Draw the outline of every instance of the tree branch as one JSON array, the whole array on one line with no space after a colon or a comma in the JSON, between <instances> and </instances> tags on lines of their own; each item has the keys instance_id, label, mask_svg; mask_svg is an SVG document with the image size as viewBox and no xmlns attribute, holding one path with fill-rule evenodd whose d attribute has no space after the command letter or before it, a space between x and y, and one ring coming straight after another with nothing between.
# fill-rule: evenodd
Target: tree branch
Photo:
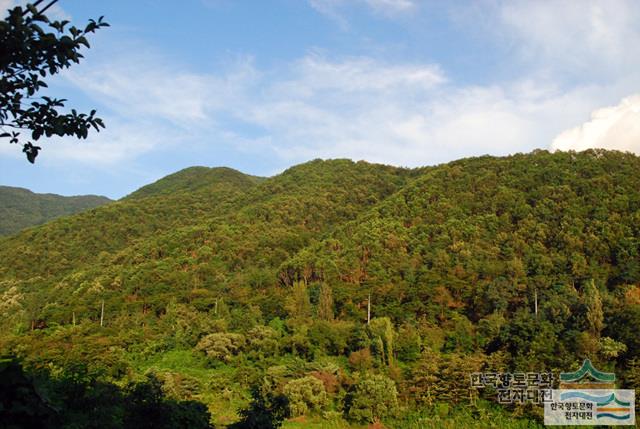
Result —
<instances>
[{"instance_id":1,"label":"tree branch","mask_svg":"<svg viewBox=\"0 0 640 429\"><path fill-rule=\"evenodd\" d=\"M52 1L40 11L39 10L39 14L42 14L59 0L54 0Z\"/></svg>"},{"instance_id":2,"label":"tree branch","mask_svg":"<svg viewBox=\"0 0 640 429\"><path fill-rule=\"evenodd\" d=\"M36 7L45 0L37 0L34 4L33 2L33 6ZM25 9L23 13L22 12L22 16L25 16L29 11L29 9Z\"/></svg>"},{"instance_id":3,"label":"tree branch","mask_svg":"<svg viewBox=\"0 0 640 429\"><path fill-rule=\"evenodd\" d=\"M0 123L0 127L9 127L17 129L29 129L29 127L25 126L19 126L8 123Z\"/></svg>"}]
</instances>

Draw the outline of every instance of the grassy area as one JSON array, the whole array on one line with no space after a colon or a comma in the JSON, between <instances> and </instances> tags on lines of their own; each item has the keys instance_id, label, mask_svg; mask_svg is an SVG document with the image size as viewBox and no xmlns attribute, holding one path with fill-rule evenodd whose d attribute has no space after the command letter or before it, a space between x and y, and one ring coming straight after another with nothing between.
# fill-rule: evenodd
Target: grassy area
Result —
<instances>
[{"instance_id":1,"label":"grassy area","mask_svg":"<svg viewBox=\"0 0 640 429\"><path fill-rule=\"evenodd\" d=\"M478 419L468 415L454 415L454 416L442 418L438 417L408 417L385 422L374 425L364 425L352 424L342 419L334 420L325 420L319 417L303 417L286 421L281 428L285 429L401 429L450 429L467 428L490 429L541 429L545 426L530 420L510 418L506 416L494 416L489 419Z\"/></svg>"},{"instance_id":2,"label":"grassy area","mask_svg":"<svg viewBox=\"0 0 640 429\"><path fill-rule=\"evenodd\" d=\"M335 419L327 420L320 417L308 417L305 416L288 420L283 424L282 429L358 429L365 428L368 426L354 425L349 423L342 419Z\"/></svg>"},{"instance_id":3,"label":"grassy area","mask_svg":"<svg viewBox=\"0 0 640 429\"><path fill-rule=\"evenodd\" d=\"M138 363L138 370L142 373L154 372L165 379L165 387L168 383L171 387L167 393L180 399L187 398L193 399L206 404L213 418L213 423L217 425L226 425L234 422L238 419L237 410L247 407L248 401L248 392L233 379L238 369L225 365L214 367L207 367L205 358L190 350L172 350L166 352L153 355L146 360Z\"/></svg>"},{"instance_id":4,"label":"grassy area","mask_svg":"<svg viewBox=\"0 0 640 429\"><path fill-rule=\"evenodd\" d=\"M448 429L467 428L490 429L543 429L543 425L532 419L515 417L506 411L488 402L482 402L476 409L458 408L451 410L448 406L436 407L435 412L427 413L414 412L400 416L393 420L385 421L385 427L396 429Z\"/></svg>"}]
</instances>

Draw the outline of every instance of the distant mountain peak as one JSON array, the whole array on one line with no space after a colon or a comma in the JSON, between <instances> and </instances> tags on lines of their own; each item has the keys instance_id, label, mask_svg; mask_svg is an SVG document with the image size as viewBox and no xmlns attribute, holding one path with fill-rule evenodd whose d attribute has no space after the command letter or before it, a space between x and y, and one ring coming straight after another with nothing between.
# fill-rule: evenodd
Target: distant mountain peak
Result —
<instances>
[{"instance_id":1,"label":"distant mountain peak","mask_svg":"<svg viewBox=\"0 0 640 429\"><path fill-rule=\"evenodd\" d=\"M192 166L166 176L148 185L144 186L125 197L125 199L137 199L165 195L181 191L196 191L215 184L224 183L246 185L258 183L262 178L245 174L229 167L216 167Z\"/></svg>"},{"instance_id":2,"label":"distant mountain peak","mask_svg":"<svg viewBox=\"0 0 640 429\"><path fill-rule=\"evenodd\" d=\"M40 194L24 188L5 186L0 186L0 236L14 234L25 228L39 225L62 216L74 214L112 202L108 197L94 195L70 196L63 196L50 193Z\"/></svg>"}]
</instances>

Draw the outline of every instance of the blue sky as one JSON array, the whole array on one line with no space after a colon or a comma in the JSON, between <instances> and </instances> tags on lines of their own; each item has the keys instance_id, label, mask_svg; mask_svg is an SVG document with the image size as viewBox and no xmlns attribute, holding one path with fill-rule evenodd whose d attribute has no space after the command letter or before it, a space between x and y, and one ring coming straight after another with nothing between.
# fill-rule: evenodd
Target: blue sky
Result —
<instances>
[{"instance_id":1,"label":"blue sky","mask_svg":"<svg viewBox=\"0 0 640 429\"><path fill-rule=\"evenodd\" d=\"M295 164L317 158L347 158L405 166L432 165L467 156L527 152L537 148L568 150L601 147L640 152L640 3L633 1L497 1L454 2L409 0L259 0L111 1L61 0L51 13L80 25L103 14L111 25L90 39L93 48L85 52L85 61L50 80L49 94L69 99L68 106L86 110L96 107L108 128L84 141L69 139L40 140L43 150L35 165L27 163L17 145L0 144L0 184L68 195L93 193L119 198L163 176L192 165L229 166L250 174L271 176ZM3 11L17 1L0 0Z\"/></svg>"}]
</instances>

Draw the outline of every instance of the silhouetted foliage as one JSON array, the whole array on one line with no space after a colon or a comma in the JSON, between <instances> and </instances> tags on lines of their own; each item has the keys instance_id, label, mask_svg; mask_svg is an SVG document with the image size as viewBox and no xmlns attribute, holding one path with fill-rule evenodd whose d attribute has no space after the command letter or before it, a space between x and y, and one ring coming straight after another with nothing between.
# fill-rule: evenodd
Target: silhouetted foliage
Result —
<instances>
[{"instance_id":1,"label":"silhouetted foliage","mask_svg":"<svg viewBox=\"0 0 640 429\"><path fill-rule=\"evenodd\" d=\"M280 427L285 419L289 416L289 404L285 395L268 392L262 392L260 388L254 386L251 391L252 399L249 407L240 411L240 421L230 426L231 429L276 429Z\"/></svg>"},{"instance_id":2,"label":"silhouetted foliage","mask_svg":"<svg viewBox=\"0 0 640 429\"><path fill-rule=\"evenodd\" d=\"M32 375L27 375L18 361L9 357L0 361L0 427L5 428L76 428L80 429L101 428L210 428L210 415L205 405L194 401L178 401L166 398L162 390L160 381L155 376L149 376L146 380L132 383L124 390L111 383L99 381L87 372L87 368L81 365L55 378L43 369Z\"/></svg>"},{"instance_id":3,"label":"silhouetted foliage","mask_svg":"<svg viewBox=\"0 0 640 429\"><path fill-rule=\"evenodd\" d=\"M36 142L43 136L73 136L86 139L91 126L97 131L104 127L103 121L95 115L96 111L92 110L89 114L77 113L74 108L69 114L60 112L66 100L51 98L46 96L36 97L47 85L43 79L56 74L75 63L79 63L83 55L79 52L83 46L89 48L88 35L108 25L101 16L97 21L90 20L83 30L69 25L68 21L51 21L44 13L55 1L42 6L43 0L39 0L24 7L16 6L8 11L9 15L0 22L0 137L9 139L10 143L17 143L22 140L20 131L7 130L7 128L30 131L30 138ZM22 146L29 162L34 163L41 148L27 141Z\"/></svg>"},{"instance_id":4,"label":"silhouetted foliage","mask_svg":"<svg viewBox=\"0 0 640 429\"><path fill-rule=\"evenodd\" d=\"M48 401L37 391L31 379L25 375L20 364L11 358L1 358L0 363L0 428L21 428L54 427L59 423L58 414Z\"/></svg>"}]
</instances>

